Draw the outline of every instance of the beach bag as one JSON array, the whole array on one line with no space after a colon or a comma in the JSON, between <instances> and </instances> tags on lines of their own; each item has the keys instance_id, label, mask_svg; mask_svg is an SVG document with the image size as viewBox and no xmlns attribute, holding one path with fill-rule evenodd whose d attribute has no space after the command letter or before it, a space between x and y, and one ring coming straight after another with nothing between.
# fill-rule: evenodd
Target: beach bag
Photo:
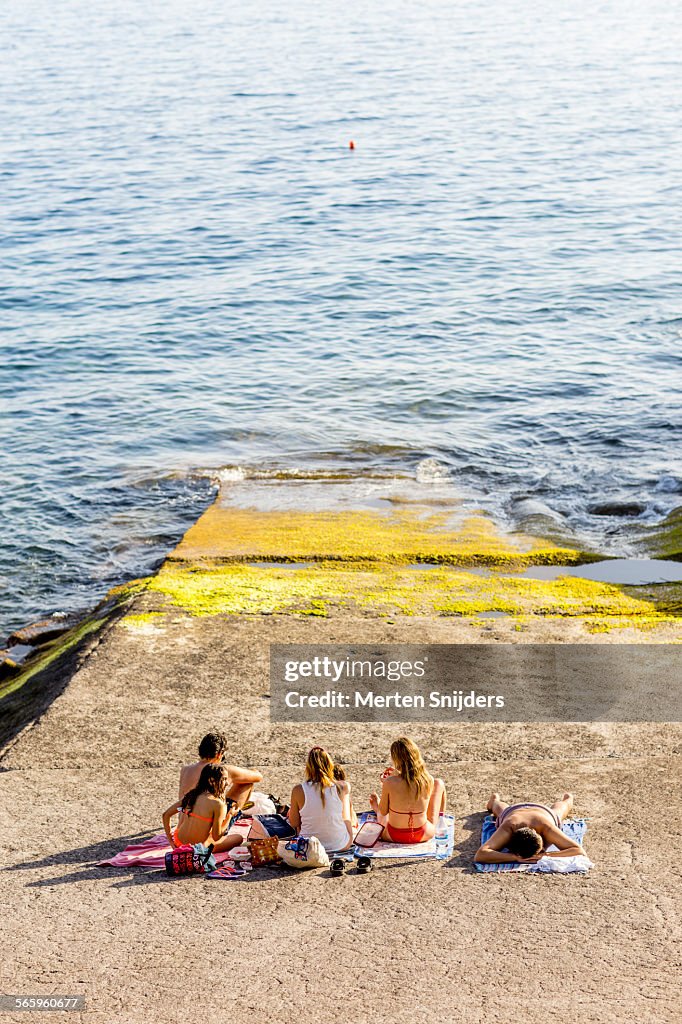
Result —
<instances>
[{"instance_id":1,"label":"beach bag","mask_svg":"<svg viewBox=\"0 0 682 1024\"><path fill-rule=\"evenodd\" d=\"M279 841L279 854L287 866L300 869L327 867L331 863L324 847L316 836L306 838L300 836L288 841Z\"/></svg>"},{"instance_id":2,"label":"beach bag","mask_svg":"<svg viewBox=\"0 0 682 1024\"><path fill-rule=\"evenodd\" d=\"M261 815L272 815L276 813L276 808L274 803L268 796L261 792L256 791L251 794L251 800L252 806L250 806L242 812L242 817L247 817Z\"/></svg>"},{"instance_id":3,"label":"beach bag","mask_svg":"<svg viewBox=\"0 0 682 1024\"><path fill-rule=\"evenodd\" d=\"M213 844L207 847L203 844L194 844L194 845L176 849L165 854L165 868L167 875L174 877L208 873L216 868L217 864L213 854Z\"/></svg>"},{"instance_id":4,"label":"beach bag","mask_svg":"<svg viewBox=\"0 0 682 1024\"><path fill-rule=\"evenodd\" d=\"M247 843L251 858L252 865L255 867L266 864L276 864L280 862L281 858L278 851L278 840L276 836L270 837L249 839Z\"/></svg>"}]
</instances>

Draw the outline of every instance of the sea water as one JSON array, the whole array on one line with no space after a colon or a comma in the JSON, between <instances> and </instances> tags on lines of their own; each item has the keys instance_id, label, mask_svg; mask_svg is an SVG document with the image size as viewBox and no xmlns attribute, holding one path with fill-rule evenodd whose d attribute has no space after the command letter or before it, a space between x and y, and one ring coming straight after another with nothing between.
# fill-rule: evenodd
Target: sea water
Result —
<instances>
[{"instance_id":1,"label":"sea water","mask_svg":"<svg viewBox=\"0 0 682 1024\"><path fill-rule=\"evenodd\" d=\"M343 6L328 0L242 5L121 0L116 5L5 1L0 12L0 217L0 373L1 437L0 633L44 612L88 606L113 583L150 571L210 500L220 473L345 476L362 490L375 476L394 475L419 490L447 480L462 499L508 525L538 515L608 553L631 554L633 525L658 521L680 502L680 411L682 179L682 23L674 6L661 1L543 4L436 0Z\"/></svg>"}]
</instances>

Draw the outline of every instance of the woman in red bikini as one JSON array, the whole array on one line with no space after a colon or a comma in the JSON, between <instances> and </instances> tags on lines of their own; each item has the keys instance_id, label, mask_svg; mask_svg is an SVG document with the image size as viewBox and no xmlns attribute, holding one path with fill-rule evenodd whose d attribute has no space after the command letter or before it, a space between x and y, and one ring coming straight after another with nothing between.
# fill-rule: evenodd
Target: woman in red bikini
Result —
<instances>
[{"instance_id":1,"label":"woman in red bikini","mask_svg":"<svg viewBox=\"0 0 682 1024\"><path fill-rule=\"evenodd\" d=\"M171 845L175 847L213 842L215 852L223 852L242 844L244 838L239 834L224 835L229 824L230 810L234 803L227 795L231 782L230 775L226 767L218 764L208 764L202 769L197 785L186 793L183 798L170 806L163 814L164 829ZM171 831L171 820L177 813L179 817L176 829Z\"/></svg>"},{"instance_id":2,"label":"woman in red bikini","mask_svg":"<svg viewBox=\"0 0 682 1024\"><path fill-rule=\"evenodd\" d=\"M443 779L434 779L427 770L419 750L415 743L407 737L400 737L391 746L390 754L394 765L386 769L381 776L382 788L380 797L375 793L370 794L370 805L376 813L378 821L384 825L383 840L403 844L414 844L428 841L435 835L439 815L446 811L446 791Z\"/></svg>"}]
</instances>

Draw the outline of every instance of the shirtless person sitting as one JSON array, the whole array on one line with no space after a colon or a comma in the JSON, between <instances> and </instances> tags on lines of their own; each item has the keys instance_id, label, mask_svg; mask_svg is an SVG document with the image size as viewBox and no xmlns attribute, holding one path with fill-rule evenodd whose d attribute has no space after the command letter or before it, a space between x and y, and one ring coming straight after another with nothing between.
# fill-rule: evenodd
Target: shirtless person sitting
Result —
<instances>
[{"instance_id":1,"label":"shirtless person sitting","mask_svg":"<svg viewBox=\"0 0 682 1024\"><path fill-rule=\"evenodd\" d=\"M219 765L223 763L227 740L223 733L213 732L205 735L199 746L199 760L182 768L180 774L178 798L180 802L186 794L197 786L203 769L207 765ZM230 782L225 794L228 801L232 801L238 809L243 809L250 799L254 785L262 781L262 775L256 771L235 765L225 765Z\"/></svg>"},{"instance_id":2,"label":"shirtless person sitting","mask_svg":"<svg viewBox=\"0 0 682 1024\"><path fill-rule=\"evenodd\" d=\"M543 856L566 857L584 854L583 848L568 837L561 829L561 825L573 807L573 795L567 792L550 807L533 803L508 804L501 800L498 793L492 793L487 805L487 810L496 817L496 830L488 841L481 845L474 858L477 863L535 863ZM554 851L546 852L550 844L558 848Z\"/></svg>"},{"instance_id":3,"label":"shirtless person sitting","mask_svg":"<svg viewBox=\"0 0 682 1024\"><path fill-rule=\"evenodd\" d=\"M165 832L171 846L177 848L199 844L211 844L214 852L226 852L243 843L243 836L239 833L230 834L231 808L227 795L230 780L227 768L222 765L209 763L203 767L197 784L184 795L182 799L175 802L163 812L162 818ZM178 820L176 829L172 831L171 820L177 814Z\"/></svg>"}]
</instances>

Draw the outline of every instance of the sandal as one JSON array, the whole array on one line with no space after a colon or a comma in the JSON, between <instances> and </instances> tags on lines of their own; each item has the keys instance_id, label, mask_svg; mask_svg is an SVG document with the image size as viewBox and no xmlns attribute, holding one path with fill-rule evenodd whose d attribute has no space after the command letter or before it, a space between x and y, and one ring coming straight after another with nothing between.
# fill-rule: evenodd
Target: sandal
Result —
<instances>
[{"instance_id":1,"label":"sandal","mask_svg":"<svg viewBox=\"0 0 682 1024\"><path fill-rule=\"evenodd\" d=\"M370 858L364 856L358 858L356 866L357 873L368 873L372 868L372 862Z\"/></svg>"},{"instance_id":2,"label":"sandal","mask_svg":"<svg viewBox=\"0 0 682 1024\"><path fill-rule=\"evenodd\" d=\"M331 861L330 868L330 874L335 877L342 876L345 871L345 861L340 858L336 858Z\"/></svg>"}]
</instances>

